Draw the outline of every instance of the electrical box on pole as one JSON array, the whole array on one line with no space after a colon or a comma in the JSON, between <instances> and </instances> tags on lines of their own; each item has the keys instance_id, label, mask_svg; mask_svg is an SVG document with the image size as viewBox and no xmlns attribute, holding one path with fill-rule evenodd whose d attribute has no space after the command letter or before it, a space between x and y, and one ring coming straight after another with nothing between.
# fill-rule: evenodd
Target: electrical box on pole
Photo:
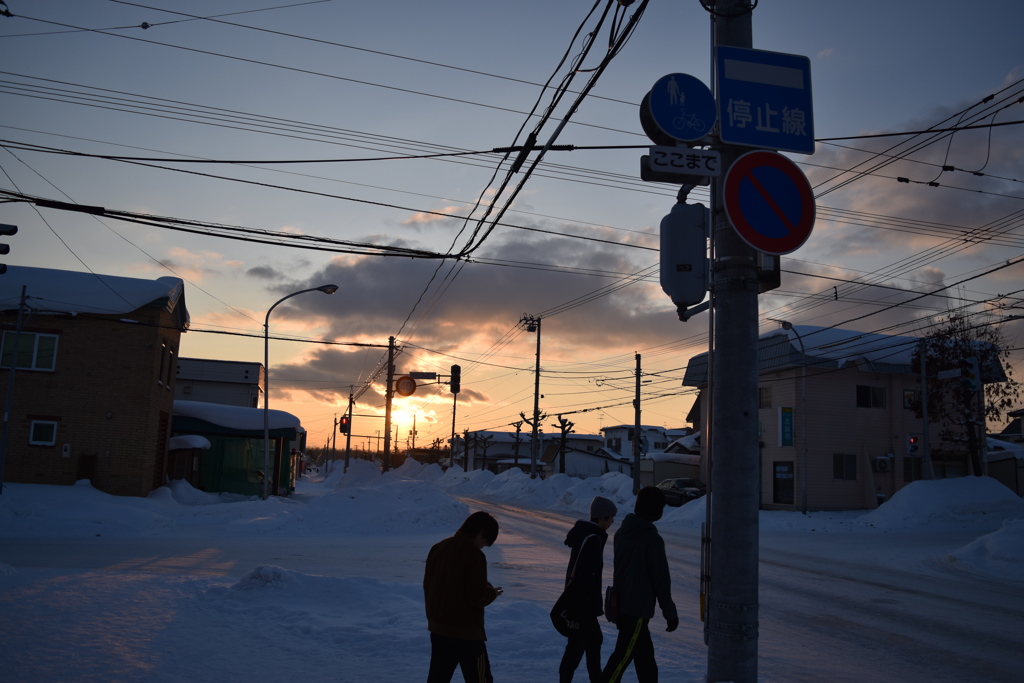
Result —
<instances>
[{"instance_id":1,"label":"electrical box on pole","mask_svg":"<svg viewBox=\"0 0 1024 683\"><path fill-rule=\"evenodd\" d=\"M703 301L708 289L708 277L706 240L708 235L709 215L708 209L704 205L680 202L674 205L670 213L663 218L660 225L660 286L677 307L681 321L687 308Z\"/></svg>"}]
</instances>

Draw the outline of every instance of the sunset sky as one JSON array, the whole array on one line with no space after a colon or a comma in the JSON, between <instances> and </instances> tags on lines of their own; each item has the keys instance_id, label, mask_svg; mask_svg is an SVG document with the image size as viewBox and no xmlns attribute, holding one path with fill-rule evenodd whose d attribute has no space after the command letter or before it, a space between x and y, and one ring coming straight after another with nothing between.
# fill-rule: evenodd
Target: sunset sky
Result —
<instances>
[{"instance_id":1,"label":"sunset sky","mask_svg":"<svg viewBox=\"0 0 1024 683\"><path fill-rule=\"evenodd\" d=\"M599 21L606 3L577 0L515 2L308 1L6 0L11 17L0 16L0 191L194 222L189 232L13 202L0 206L0 222L20 226L6 263L145 278L181 276L193 328L181 337L181 356L263 362L263 316L275 300L300 289L336 283L337 294L304 293L273 310L271 335L323 342L271 341L271 406L299 415L313 446L323 445L352 390L361 394L352 431L367 443L382 429L382 379L360 392L379 367L390 335L399 341L398 372L463 370L456 429L502 429L532 410L535 337L517 324L524 315L542 317L541 390L546 432L562 413L581 434L633 420L634 353L643 356L643 424L682 427L695 395L679 384L688 358L707 349L707 315L681 323L658 283L658 223L675 202L676 186L639 180L640 157L649 143L640 126L637 105L657 79L677 71L710 83L712 25L698 0L652 0L628 41L558 136L556 144L592 149L552 150L535 169L497 225L476 223L488 203L503 209L524 172L498 193L511 160L489 150L522 144L552 100L552 88L565 78L591 32L595 43L537 138L546 143L606 52L609 40L641 3ZM962 307L979 324L1020 316L1024 305L1024 131L1024 114L1024 57L1019 40L1024 4L1005 0L974 6L945 0L822 2L762 0L752 15L754 48L810 57L814 99L815 155L790 154L815 187L818 217L810 240L782 260L782 287L760 297L761 333L778 326L774 319L898 335L925 335L946 311ZM416 411L419 446L450 434L452 399L446 388L432 385L397 403L402 443ZM1020 379L1024 323L1010 320L1002 328ZM445 254L474 244L468 262L408 257L408 251ZM865 137L955 126L980 127L955 133ZM241 235L236 228L259 232L271 245L203 233ZM707 190L696 189L689 199L708 204Z\"/></svg>"}]
</instances>

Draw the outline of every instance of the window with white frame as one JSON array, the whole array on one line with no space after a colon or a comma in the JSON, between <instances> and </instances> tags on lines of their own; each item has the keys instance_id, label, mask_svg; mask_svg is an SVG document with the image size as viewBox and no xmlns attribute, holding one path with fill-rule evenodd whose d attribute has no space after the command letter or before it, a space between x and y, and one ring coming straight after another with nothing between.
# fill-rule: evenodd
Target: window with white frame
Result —
<instances>
[{"instance_id":1,"label":"window with white frame","mask_svg":"<svg viewBox=\"0 0 1024 683\"><path fill-rule=\"evenodd\" d=\"M23 369L51 371L55 369L55 365L58 335L24 332L4 331L0 353L0 367L10 368L16 358L16 369ZM15 340L17 336L17 350L15 350Z\"/></svg>"},{"instance_id":2,"label":"window with white frame","mask_svg":"<svg viewBox=\"0 0 1024 683\"><path fill-rule=\"evenodd\" d=\"M56 421L40 420L32 420L30 424L29 441L29 445L37 445L52 446L56 444L57 428L58 424Z\"/></svg>"}]
</instances>

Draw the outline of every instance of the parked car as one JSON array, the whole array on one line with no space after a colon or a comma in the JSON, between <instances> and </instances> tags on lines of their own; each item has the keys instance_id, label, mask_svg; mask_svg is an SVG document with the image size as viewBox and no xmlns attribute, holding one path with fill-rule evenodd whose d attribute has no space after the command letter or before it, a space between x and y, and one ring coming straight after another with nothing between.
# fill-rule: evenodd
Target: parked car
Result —
<instances>
[{"instance_id":1,"label":"parked car","mask_svg":"<svg viewBox=\"0 0 1024 683\"><path fill-rule=\"evenodd\" d=\"M704 496L706 492L706 485L702 482L696 479L690 478L673 478L664 480L656 486L662 490L665 496L667 504L671 506L681 506L690 501Z\"/></svg>"}]
</instances>

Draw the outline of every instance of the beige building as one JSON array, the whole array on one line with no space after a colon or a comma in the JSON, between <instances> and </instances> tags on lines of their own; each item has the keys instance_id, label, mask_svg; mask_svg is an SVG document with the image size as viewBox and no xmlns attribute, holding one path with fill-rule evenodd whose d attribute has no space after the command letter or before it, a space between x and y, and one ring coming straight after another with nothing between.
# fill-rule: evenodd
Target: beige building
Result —
<instances>
[{"instance_id":1,"label":"beige building","mask_svg":"<svg viewBox=\"0 0 1024 683\"><path fill-rule=\"evenodd\" d=\"M927 468L922 422L912 407L920 398L920 377L909 362L919 339L797 325L793 331L780 329L760 336L758 350L761 507L765 509L803 509L805 496L808 510L866 509L875 507L908 483L923 478ZM964 453L941 450L938 425L930 426L930 454L936 478L966 475ZM691 358L682 384L701 389L697 407L701 416L707 415L707 353ZM702 470L707 473L706 458Z\"/></svg>"}]
</instances>

